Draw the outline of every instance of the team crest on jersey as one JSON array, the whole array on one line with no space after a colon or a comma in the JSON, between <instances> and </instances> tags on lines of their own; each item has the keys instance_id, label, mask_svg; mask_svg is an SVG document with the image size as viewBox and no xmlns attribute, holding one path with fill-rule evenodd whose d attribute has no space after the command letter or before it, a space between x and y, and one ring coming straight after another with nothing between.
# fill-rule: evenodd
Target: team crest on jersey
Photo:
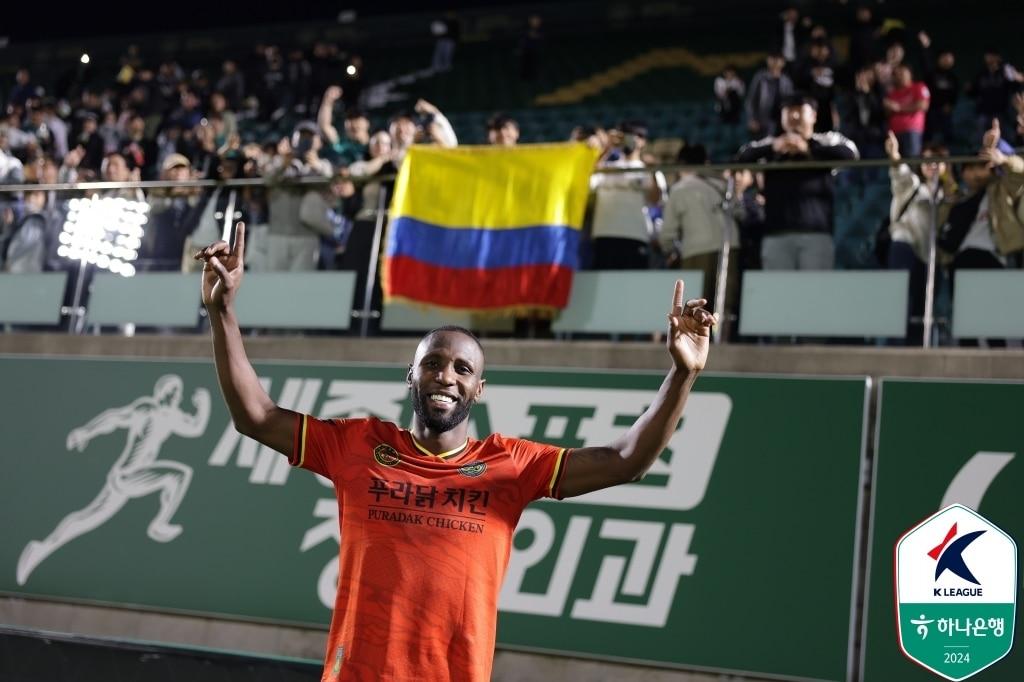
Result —
<instances>
[{"instance_id":1,"label":"team crest on jersey","mask_svg":"<svg viewBox=\"0 0 1024 682\"><path fill-rule=\"evenodd\" d=\"M487 467L485 462L472 462L459 467L458 471L463 475L469 477L478 477L484 473Z\"/></svg>"},{"instance_id":2,"label":"team crest on jersey","mask_svg":"<svg viewBox=\"0 0 1024 682\"><path fill-rule=\"evenodd\" d=\"M384 444L380 444L374 448L373 455L376 462L384 466L393 467L399 464L401 460L399 454L392 446Z\"/></svg>"}]
</instances>

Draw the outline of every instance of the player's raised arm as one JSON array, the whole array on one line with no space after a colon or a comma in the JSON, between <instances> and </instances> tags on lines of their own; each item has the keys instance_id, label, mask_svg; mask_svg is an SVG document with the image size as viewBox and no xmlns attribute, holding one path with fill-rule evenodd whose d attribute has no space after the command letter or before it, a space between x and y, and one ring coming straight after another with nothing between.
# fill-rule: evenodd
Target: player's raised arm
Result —
<instances>
[{"instance_id":1,"label":"player's raised arm","mask_svg":"<svg viewBox=\"0 0 1024 682\"><path fill-rule=\"evenodd\" d=\"M637 480L643 476L660 454L677 428L686 399L697 376L706 364L711 327L716 323L716 317L702 307L708 302L704 299L693 299L684 303L683 281L677 280L673 295L672 309L668 316L669 327L667 344L673 363L653 402L622 437L608 446L583 448L572 450L560 488L563 496L570 497L619 484Z\"/></svg>"},{"instance_id":2,"label":"player's raised arm","mask_svg":"<svg viewBox=\"0 0 1024 682\"><path fill-rule=\"evenodd\" d=\"M236 428L240 432L286 455L291 456L296 418L296 413L277 406L262 387L245 351L233 304L243 276L244 266L245 225L239 222L236 227L234 249L225 241L220 241L199 251L194 258L204 261L202 276L202 301L208 311L214 343L214 356L220 387Z\"/></svg>"}]
</instances>

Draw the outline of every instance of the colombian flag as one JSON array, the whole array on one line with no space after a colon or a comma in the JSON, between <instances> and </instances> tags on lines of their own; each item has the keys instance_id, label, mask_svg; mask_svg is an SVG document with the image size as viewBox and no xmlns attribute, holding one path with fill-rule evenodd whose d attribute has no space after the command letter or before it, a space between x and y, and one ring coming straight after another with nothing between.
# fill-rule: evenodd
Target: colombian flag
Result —
<instances>
[{"instance_id":1,"label":"colombian flag","mask_svg":"<svg viewBox=\"0 0 1024 682\"><path fill-rule=\"evenodd\" d=\"M554 311L567 305L574 270L578 264L578 248L589 183L598 152L582 144L541 144L510 148L470 146L446 149L432 146L414 146L409 150L397 178L391 210L383 277L384 301L396 300L455 309L494 312Z\"/></svg>"}]
</instances>

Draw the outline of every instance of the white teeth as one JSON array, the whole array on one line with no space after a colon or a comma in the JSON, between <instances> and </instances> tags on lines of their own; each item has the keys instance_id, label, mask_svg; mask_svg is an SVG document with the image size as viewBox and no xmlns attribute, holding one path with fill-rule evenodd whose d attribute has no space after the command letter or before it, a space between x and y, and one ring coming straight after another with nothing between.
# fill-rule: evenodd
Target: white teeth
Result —
<instances>
[{"instance_id":1,"label":"white teeth","mask_svg":"<svg viewBox=\"0 0 1024 682\"><path fill-rule=\"evenodd\" d=\"M441 394L433 394L429 396L431 400L442 402L450 403L454 403L455 399L449 396Z\"/></svg>"}]
</instances>

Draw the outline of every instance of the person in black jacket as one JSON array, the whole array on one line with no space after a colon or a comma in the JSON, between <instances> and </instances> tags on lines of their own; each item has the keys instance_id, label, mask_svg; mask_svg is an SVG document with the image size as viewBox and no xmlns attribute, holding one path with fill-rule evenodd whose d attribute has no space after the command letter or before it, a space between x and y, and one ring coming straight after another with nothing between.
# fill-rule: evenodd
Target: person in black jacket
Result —
<instances>
[{"instance_id":1,"label":"person in black jacket","mask_svg":"<svg viewBox=\"0 0 1024 682\"><path fill-rule=\"evenodd\" d=\"M761 254L763 269L784 270L823 270L833 268L833 208L834 196L833 171L829 169L806 169L802 170L772 170L764 173L764 187L766 222ZM836 131L813 133L817 115L814 99L798 93L784 100L781 114L783 134L749 143L740 149L737 160L741 162L766 161L843 160L855 159L859 156L856 144Z\"/></svg>"}]
</instances>

